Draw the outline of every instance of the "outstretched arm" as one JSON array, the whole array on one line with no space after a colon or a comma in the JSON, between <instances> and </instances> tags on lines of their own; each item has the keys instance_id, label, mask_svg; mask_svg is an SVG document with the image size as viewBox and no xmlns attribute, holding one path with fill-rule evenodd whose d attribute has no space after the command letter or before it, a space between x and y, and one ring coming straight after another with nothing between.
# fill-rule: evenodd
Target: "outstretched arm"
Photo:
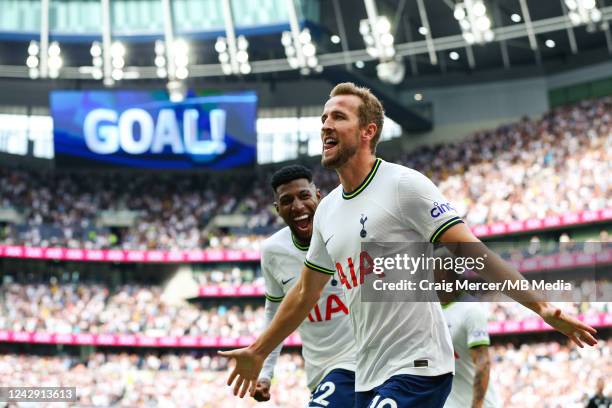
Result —
<instances>
[{"instance_id":1,"label":"outstretched arm","mask_svg":"<svg viewBox=\"0 0 612 408\"><path fill-rule=\"evenodd\" d=\"M289 292L281 304L270 325L258 338L253 344L245 348L224 352L219 352L219 355L236 359L236 364L226 383L231 386L234 382L234 395L240 394L241 398L245 396L247 389L252 397L255 393L257 380L265 359L273 350L301 324L318 300L325 285L331 276L304 267L299 280Z\"/></svg>"},{"instance_id":2,"label":"outstretched arm","mask_svg":"<svg viewBox=\"0 0 612 408\"><path fill-rule=\"evenodd\" d=\"M484 403L485 397L489 382L490 372L490 365L491 365L488 347L489 346L484 345L480 346L477 346L470 349L470 354L475 366L475 373L473 387L473 393L472 408L482 408Z\"/></svg>"},{"instance_id":3,"label":"outstretched arm","mask_svg":"<svg viewBox=\"0 0 612 408\"><path fill-rule=\"evenodd\" d=\"M263 367L257 382L255 395L253 396L258 402L268 401L270 398L270 389L276 363L282 347L282 342L270 353L264 362ZM280 305L280 302L276 302L266 298L264 317L264 328L269 327Z\"/></svg>"},{"instance_id":4,"label":"outstretched arm","mask_svg":"<svg viewBox=\"0 0 612 408\"><path fill-rule=\"evenodd\" d=\"M443 243L456 256L475 258L486 254L484 262L484 269L476 271L481 276L491 282L501 282L505 280L514 281L524 280L523 276L512 266L486 247L471 231L465 224L461 223L448 228L439 238L439 242ZM505 293L515 300L538 314L551 326L568 337L580 347L584 347L583 342L594 346L597 342L593 336L597 330L566 314L545 300L536 292L528 290L512 290Z\"/></svg>"}]
</instances>

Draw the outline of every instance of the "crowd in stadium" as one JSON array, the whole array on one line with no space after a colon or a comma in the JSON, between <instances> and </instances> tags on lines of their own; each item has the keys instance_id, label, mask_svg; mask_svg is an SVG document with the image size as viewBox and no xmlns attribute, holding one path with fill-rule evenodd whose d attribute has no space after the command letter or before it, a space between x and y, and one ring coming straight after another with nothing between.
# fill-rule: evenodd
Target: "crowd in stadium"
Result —
<instances>
[{"instance_id":1,"label":"crowd in stadium","mask_svg":"<svg viewBox=\"0 0 612 408\"><path fill-rule=\"evenodd\" d=\"M188 175L168 179L162 175L90 174L41 173L2 168L0 172L0 208L14 208L22 220L17 223L7 223L0 230L0 240L7 244L93 248L121 247L127 249L256 248L261 237L211 234L203 230L214 215L231 213L248 215L247 229L269 226L279 221L273 209L266 174L214 177ZM388 158L419 170L431 178L454 204L470 225L535 218L574 211L612 208L608 179L600 175L612 173L612 97L606 97L554 109L536 121L528 119L492 130L479 132L459 142L421 148L397 158ZM128 210L138 216L130 228L99 228L97 220L104 210ZM317 169L315 179L325 193L337 185L337 178L333 172Z\"/></svg>"},{"instance_id":2,"label":"crowd in stadium","mask_svg":"<svg viewBox=\"0 0 612 408\"><path fill-rule=\"evenodd\" d=\"M232 265L228 267L216 267L205 270L195 270L193 276L199 285L232 286L244 284L264 285L264 281L261 275L259 268L250 267L245 265Z\"/></svg>"},{"instance_id":3,"label":"crowd in stadium","mask_svg":"<svg viewBox=\"0 0 612 408\"><path fill-rule=\"evenodd\" d=\"M607 97L553 110L538 120L527 119L489 131L483 131L470 136L459 142L423 147L398 157L397 162L418 170L431 178L454 204L470 225L477 225L545 217L573 211L611 208L608 180L598 176L612 172L612 152L609 147L612 142L612 98ZM263 216L264 209L269 209L269 197L265 194L254 194L250 199L248 209L261 220L272 222L275 218ZM325 193L337 185L337 177L331 171L317 171L315 179Z\"/></svg>"},{"instance_id":4,"label":"crowd in stadium","mask_svg":"<svg viewBox=\"0 0 612 408\"><path fill-rule=\"evenodd\" d=\"M200 354L105 354L97 352L84 359L67 356L43 356L7 354L0 355L0 382L5 386L32 384L39 386L76 386L80 404L87 406L111 406L222 407L304 407L309 397L301 357L292 353L282 354L277 364L275 379L271 388L272 400L267 403L257 403L251 399L237 399L226 385L227 360ZM555 342L524 344L517 347L511 344L498 344L491 347L492 369L491 379L504 406L521 407L564 408L585 407L588 400L595 392L597 381L612 370L612 340L598 342L597 347L580 349ZM55 402L52 407L64 406Z\"/></svg>"},{"instance_id":5,"label":"crowd in stadium","mask_svg":"<svg viewBox=\"0 0 612 408\"><path fill-rule=\"evenodd\" d=\"M170 178L166 175L131 175L123 173L108 174L100 173L87 174L43 173L11 169L0 169L0 208L14 208L20 212L23 222L6 225L0 236L8 244L16 242L34 246L64 246L74 248L109 248L119 246L126 249L147 248L170 248L176 246L183 248L197 248L203 245L207 237L202 235L202 229L215 213L231 212L236 201L238 186L205 177L191 175L184 178ZM119 211L128 210L137 215L138 221L133 227L115 230L97 227L96 219L106 210Z\"/></svg>"},{"instance_id":6,"label":"crowd in stadium","mask_svg":"<svg viewBox=\"0 0 612 408\"><path fill-rule=\"evenodd\" d=\"M276 373L278 380L272 390L273 402L260 404L251 399L240 400L234 397L225 383L227 360L207 355L173 354L154 354L140 355L123 353L119 354L94 353L84 360L68 356L44 356L5 354L0 357L0 383L6 386L33 384L40 386L76 386L79 406L158 407L209 408L222 406L243 407L304 407L309 397L303 370L303 361L298 354L283 354L279 359ZM61 403L51 403L50 407L69 406Z\"/></svg>"},{"instance_id":7,"label":"crowd in stadium","mask_svg":"<svg viewBox=\"0 0 612 408\"><path fill-rule=\"evenodd\" d=\"M443 193L457 205L469 224L474 225L529 219L561 214L572 211L608 208L612 205L608 181L600 175L611 173L612 153L609 146L612 141L612 98L607 98L582 102L573 106L555 108L538 120L526 120L491 131L480 132L462 142L421 149L411 153L402 161L407 165L418 169L433 179L439 186Z\"/></svg>"},{"instance_id":8,"label":"crowd in stadium","mask_svg":"<svg viewBox=\"0 0 612 408\"><path fill-rule=\"evenodd\" d=\"M523 344L519 346L505 345L497 345L491 348L493 379L503 407L514 407L579 408L585 407L596 386L596 382L600 379L605 381L612 369L612 340L599 341L598 347L580 349L572 345L568 346L555 342L532 344Z\"/></svg>"},{"instance_id":9,"label":"crowd in stadium","mask_svg":"<svg viewBox=\"0 0 612 408\"><path fill-rule=\"evenodd\" d=\"M151 336L184 336L188 335L219 336L226 338L233 338L260 332L263 318L263 307L241 306L218 306L203 310L191 303L183 302L176 304L164 301L160 287L150 286L125 285L111 293L107 286L81 284L77 285L63 284L58 285L48 284L4 284L2 288L2 301L0 317L0 329L17 331L38 332L67 333L139 334Z\"/></svg>"},{"instance_id":10,"label":"crowd in stadium","mask_svg":"<svg viewBox=\"0 0 612 408\"><path fill-rule=\"evenodd\" d=\"M529 318L540 319L534 312L514 302L487 302L482 304L484 308L488 310L489 321L495 321L499 322L508 321L518 321ZM576 315L584 314L588 316L595 315L602 313L612 314L612 303L600 301L598 302L556 302L551 302L559 307L564 311ZM609 294L610 287L609 283L607 289Z\"/></svg>"},{"instance_id":11,"label":"crowd in stadium","mask_svg":"<svg viewBox=\"0 0 612 408\"><path fill-rule=\"evenodd\" d=\"M28 284L6 283L0 286L0 330L59 333L128 334L139 334L151 336L220 336L227 338L259 334L262 330L264 314L263 303L238 305L235 299L219 302L214 306L200 307L195 303L166 301L161 286L124 285L111 292L107 286L92 284L59 284L52 282L44 284ZM612 313L612 302L580 302L589 294L584 292L610 293L610 282L582 282L579 286L580 298L573 302L560 304L563 310L576 314L582 313L595 314L602 312ZM489 309L490 319L494 321L519 320L535 316L528 310L514 303L483 303Z\"/></svg>"}]
</instances>

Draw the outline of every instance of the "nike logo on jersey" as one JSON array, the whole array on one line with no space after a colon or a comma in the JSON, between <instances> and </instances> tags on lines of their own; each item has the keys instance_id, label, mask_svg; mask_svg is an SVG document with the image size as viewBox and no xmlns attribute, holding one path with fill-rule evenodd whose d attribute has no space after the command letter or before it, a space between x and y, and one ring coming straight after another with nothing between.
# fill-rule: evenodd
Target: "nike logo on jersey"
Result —
<instances>
[{"instance_id":1,"label":"nike logo on jersey","mask_svg":"<svg viewBox=\"0 0 612 408\"><path fill-rule=\"evenodd\" d=\"M333 238L333 235L331 236L324 242L325 246L327 246L329 241Z\"/></svg>"},{"instance_id":2,"label":"nike logo on jersey","mask_svg":"<svg viewBox=\"0 0 612 408\"><path fill-rule=\"evenodd\" d=\"M287 280L281 280L283 286L284 285L286 284L295 278L293 277Z\"/></svg>"}]
</instances>

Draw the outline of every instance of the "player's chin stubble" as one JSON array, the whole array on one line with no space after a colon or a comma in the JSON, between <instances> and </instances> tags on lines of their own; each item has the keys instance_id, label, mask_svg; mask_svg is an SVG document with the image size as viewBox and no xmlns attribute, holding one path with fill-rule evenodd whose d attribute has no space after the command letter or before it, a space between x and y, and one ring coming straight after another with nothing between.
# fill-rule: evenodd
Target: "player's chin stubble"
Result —
<instances>
[{"instance_id":1,"label":"player's chin stubble","mask_svg":"<svg viewBox=\"0 0 612 408\"><path fill-rule=\"evenodd\" d=\"M341 167L348 162L351 157L356 154L358 146L356 145L352 145L354 146L338 147L338 152L335 157L327 159L323 153L321 160L322 166L329 169L336 169Z\"/></svg>"}]
</instances>

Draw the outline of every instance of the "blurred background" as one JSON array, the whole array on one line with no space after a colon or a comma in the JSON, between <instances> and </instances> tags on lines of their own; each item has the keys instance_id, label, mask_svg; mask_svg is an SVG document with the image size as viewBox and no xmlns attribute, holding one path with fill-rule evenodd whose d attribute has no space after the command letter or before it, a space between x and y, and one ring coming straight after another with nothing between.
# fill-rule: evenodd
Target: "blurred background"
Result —
<instances>
[{"instance_id":1,"label":"blurred background","mask_svg":"<svg viewBox=\"0 0 612 408\"><path fill-rule=\"evenodd\" d=\"M612 306L610 302L612 131L612 0L45 0L0 0L0 383L4 386L77 386L79 406L250 407L304 407L309 399L297 335L290 336L278 364L270 403L236 399L225 384L229 362L216 356L216 350L248 345L262 329L264 297L259 261L260 242L282 226L274 211L268 177L283 164L298 162L314 168L315 180L325 195L338 184L336 174L320 168L320 113L332 86L349 80L368 87L382 100L387 114L378 156L422 171L437 184L483 242L505 242L504 256L528 276L552 275L575 284L583 294L560 305L598 329L598 346L580 350L549 329L531 313L511 303L484 303L489 313L493 382L505 407L584 407L596 392L597 379L606 379L604 394L612 393ZM583 280L597 271L597 286Z\"/></svg>"}]
</instances>

